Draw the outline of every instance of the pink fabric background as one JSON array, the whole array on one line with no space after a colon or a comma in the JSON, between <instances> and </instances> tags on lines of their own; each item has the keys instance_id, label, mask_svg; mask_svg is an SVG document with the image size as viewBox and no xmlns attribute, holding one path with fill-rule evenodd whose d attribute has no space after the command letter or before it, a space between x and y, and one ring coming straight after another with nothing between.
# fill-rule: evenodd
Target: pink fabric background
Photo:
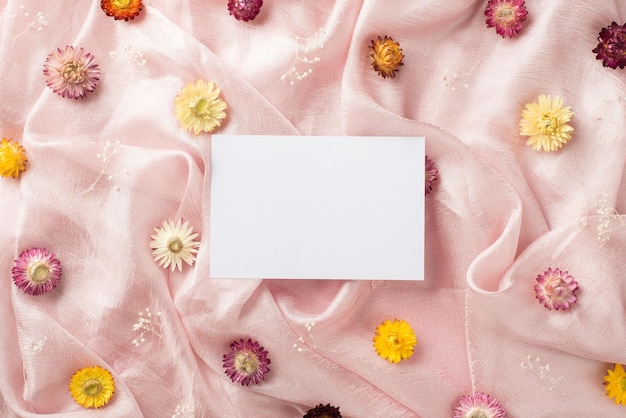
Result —
<instances>
[{"instance_id":1,"label":"pink fabric background","mask_svg":"<svg viewBox=\"0 0 626 418\"><path fill-rule=\"evenodd\" d=\"M625 297L626 217L625 165L626 71L603 68L592 52L601 27L626 19L626 4L621 1L526 0L530 15L519 38L504 39L485 26L484 1L267 0L255 22L243 23L228 15L225 1L147 0L140 16L132 22L116 22L101 11L98 1L0 0L0 135L21 141L31 162L19 180L0 178L0 318L0 417L297 417L319 403L338 405L344 417L450 417L459 398L473 391L487 391L500 401L511 417L621 417L626 411L604 395L603 376L614 362L626 363ZM441 174L426 202L426 279L423 283L351 281L208 280L208 228L211 136L184 132L173 116L173 100L184 84L199 78L215 81L230 109L219 134L423 135ZM574 112L574 139L557 153L534 152L519 135L517 126L522 108L541 94L559 95ZM93 52L103 73L96 92L79 101L60 98L46 87L42 67L49 51L70 44ZM183 216L202 234L197 264L172 273L159 267L150 256L149 236L162 220ZM27 296L12 284L10 268L21 250L43 245L61 260L64 274L60 288L42 297ZM233 384L223 372L222 357L232 339L255 338L270 352L271 371L260 385L248 387ZM97 364L112 371L118 388L110 404L98 411L85 411L72 400L66 386L75 370ZM372 347L373 330L385 319L405 318L417 332L418 344L412 359L393 365L379 358ZM546 311L534 297L534 278L551 266L569 271L580 283L579 301L570 311ZM399 41L406 57L397 78L384 80L372 72L367 55L370 39L386 34ZM160 336L149 332L138 347L131 343L140 334L132 328L146 308L159 313Z\"/></svg>"}]
</instances>

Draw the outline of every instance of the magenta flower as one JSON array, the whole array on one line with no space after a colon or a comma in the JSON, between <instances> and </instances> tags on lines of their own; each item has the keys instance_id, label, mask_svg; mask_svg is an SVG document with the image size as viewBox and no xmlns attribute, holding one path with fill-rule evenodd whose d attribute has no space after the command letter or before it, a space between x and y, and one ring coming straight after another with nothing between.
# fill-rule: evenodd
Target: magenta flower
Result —
<instances>
[{"instance_id":1,"label":"magenta flower","mask_svg":"<svg viewBox=\"0 0 626 418\"><path fill-rule=\"evenodd\" d=\"M598 37L599 44L591 51L597 54L596 59L603 59L603 66L614 69L618 66L623 69L626 65L626 23L621 26L614 22L610 26L602 29Z\"/></svg>"},{"instance_id":2,"label":"magenta flower","mask_svg":"<svg viewBox=\"0 0 626 418\"><path fill-rule=\"evenodd\" d=\"M14 266L12 269L12 274L15 285L29 295L38 295L47 293L54 289L60 282L62 271L60 262L55 258L55 254L47 252L44 248L32 248L34 249L24 250L14 262Z\"/></svg>"},{"instance_id":3,"label":"magenta flower","mask_svg":"<svg viewBox=\"0 0 626 418\"><path fill-rule=\"evenodd\" d=\"M550 268L542 275L538 275L537 280L538 284L534 287L536 294L536 298L549 310L553 309L557 310L561 309L566 310L570 308L570 304L576 303L577 299L576 292L579 288L578 284L574 279L567 271L563 272L558 268L555 269Z\"/></svg>"},{"instance_id":4,"label":"magenta flower","mask_svg":"<svg viewBox=\"0 0 626 418\"><path fill-rule=\"evenodd\" d=\"M88 91L92 93L99 82L100 71L99 67L95 62L94 56L90 53L86 53L83 48L76 49L72 46L66 46L64 50L58 48L49 54L44 65L44 74L47 78L46 83L53 91L63 97L76 99L85 97Z\"/></svg>"},{"instance_id":5,"label":"magenta flower","mask_svg":"<svg viewBox=\"0 0 626 418\"><path fill-rule=\"evenodd\" d=\"M263 380L265 374L271 370L267 367L271 362L267 355L269 353L262 348L257 341L253 342L249 339L245 342L242 338L238 341L233 341L230 345L230 351L223 356L223 367L226 368L225 372L233 382L238 382L242 385L257 384Z\"/></svg>"},{"instance_id":6,"label":"magenta flower","mask_svg":"<svg viewBox=\"0 0 626 418\"><path fill-rule=\"evenodd\" d=\"M478 392L462 397L454 411L455 413L453 418L505 418L506 413L499 402L488 394Z\"/></svg>"},{"instance_id":7,"label":"magenta flower","mask_svg":"<svg viewBox=\"0 0 626 418\"><path fill-rule=\"evenodd\" d=\"M324 405L320 403L320 404L313 408L307 411L303 418L342 418L341 414L338 407L331 406L330 404Z\"/></svg>"},{"instance_id":8,"label":"magenta flower","mask_svg":"<svg viewBox=\"0 0 626 418\"><path fill-rule=\"evenodd\" d=\"M428 195L432 190L432 182L438 179L438 171L434 162L427 156L425 158L425 195Z\"/></svg>"},{"instance_id":9,"label":"magenta flower","mask_svg":"<svg viewBox=\"0 0 626 418\"><path fill-rule=\"evenodd\" d=\"M524 0L489 0L488 4L484 12L487 17L486 24L490 28L495 26L497 33L504 37L508 36L512 38L517 35L522 28L521 22L525 21L526 17L528 13L526 9Z\"/></svg>"},{"instance_id":10,"label":"magenta flower","mask_svg":"<svg viewBox=\"0 0 626 418\"><path fill-rule=\"evenodd\" d=\"M228 6L229 14L233 15L237 20L241 20L245 21L254 20L260 11L263 4L263 0L228 0Z\"/></svg>"}]
</instances>

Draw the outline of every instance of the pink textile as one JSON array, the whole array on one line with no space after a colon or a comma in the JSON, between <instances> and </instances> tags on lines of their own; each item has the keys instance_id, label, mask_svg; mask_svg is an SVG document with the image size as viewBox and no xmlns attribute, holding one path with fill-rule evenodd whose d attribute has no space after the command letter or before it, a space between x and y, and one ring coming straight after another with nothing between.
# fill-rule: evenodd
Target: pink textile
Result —
<instances>
[{"instance_id":1,"label":"pink textile","mask_svg":"<svg viewBox=\"0 0 626 418\"><path fill-rule=\"evenodd\" d=\"M116 21L102 13L99 1L0 0L0 136L20 140L30 163L19 179L0 178L0 314L4 321L0 341L0 417L298 417L319 403L339 406L344 417L450 417L461 396L481 390L497 398L510 417L621 417L626 410L604 395L603 376L614 363L626 363L625 297L626 223L626 94L626 70L604 68L592 52L601 28L626 19L626 3L619 1L526 0L529 16L519 37L505 40L485 24L485 1L266 0L257 19L246 23L229 16L225 0L144 0L144 9L134 21ZM427 152L439 168L439 177L426 201L426 273L424 282L253 280L208 280L209 195L211 134L189 134L173 116L173 101L181 87L199 78L215 81L228 105L226 121L215 133L253 134L425 136ZM541 94L560 96L575 114L573 140L556 153L533 152L519 133L520 111ZM42 64L50 52L69 44L93 52L103 74L97 89L84 100L63 99L46 87ZM149 237L165 218L186 218L201 235L197 262L173 273L158 266L151 257ZM42 246L57 254L64 268L61 286L45 296L28 296L12 284L11 267L22 250ZM243 387L228 380L221 361L231 341L241 338L257 339L269 352L271 370L261 384ZM68 383L74 371L93 364L109 369L117 388L111 402L99 411L84 410L69 396ZM396 365L377 357L371 342L377 325L393 317L409 321L419 339L413 357ZM547 311L534 296L535 278L550 266L569 271L580 284L579 301L568 311ZM370 68L368 46L379 34L399 41L406 58L395 79L382 79ZM134 324L149 311L155 325L142 342Z\"/></svg>"}]
</instances>

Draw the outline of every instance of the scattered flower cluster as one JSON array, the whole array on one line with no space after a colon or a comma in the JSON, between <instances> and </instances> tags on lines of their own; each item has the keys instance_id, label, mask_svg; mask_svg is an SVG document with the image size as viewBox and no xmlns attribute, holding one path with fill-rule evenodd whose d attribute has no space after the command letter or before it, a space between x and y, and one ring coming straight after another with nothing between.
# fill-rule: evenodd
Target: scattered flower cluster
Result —
<instances>
[{"instance_id":1,"label":"scattered flower cluster","mask_svg":"<svg viewBox=\"0 0 626 418\"><path fill-rule=\"evenodd\" d=\"M115 384L112 374L107 370L99 366L93 366L84 368L78 371L73 375L69 384L69 390L71 395L78 404L86 408L100 408L107 404L111 399L115 390Z\"/></svg>"},{"instance_id":2,"label":"scattered flower cluster","mask_svg":"<svg viewBox=\"0 0 626 418\"><path fill-rule=\"evenodd\" d=\"M409 359L413 354L415 345L418 343L414 331L406 321L394 319L394 321L386 320L376 328L375 336L373 340L376 351L378 355L392 363L398 363L404 359Z\"/></svg>"},{"instance_id":3,"label":"scattered flower cluster","mask_svg":"<svg viewBox=\"0 0 626 418\"><path fill-rule=\"evenodd\" d=\"M48 87L63 98L79 99L94 91L100 80L100 69L93 54L69 45L51 52L46 59L43 72ZM568 124L574 115L559 97L540 95L538 101L526 104L519 123L520 135L528 137L526 142L533 150L556 151L569 142L574 128ZM183 128L195 133L212 132L226 116L227 105L220 97L220 90L213 81L197 80L181 89L174 101L174 115ZM199 236L187 222L164 220L162 226L155 228L149 245L155 260L162 268L182 271L183 262L192 266L200 243L194 239ZM61 281L62 267L56 255L43 248L36 247L21 252L12 269L13 283L28 295L43 295L55 289ZM268 353L258 342L248 338L233 341L223 359L225 374L234 382L242 385L259 384L270 370ZM78 370L70 379L69 390L74 400L84 408L100 408L110 401L115 391L115 383L111 373L99 365ZM407 321L395 319L385 321L376 328L372 344L377 354L393 364L411 358L417 343L416 335ZM550 267L536 278L535 293L538 300L548 310L568 310L577 300L578 282L566 271ZM486 24L504 38L514 38L519 34L528 14L524 0L489 0L485 10ZM623 69L626 65L626 25L612 24L601 29L598 38L599 43L592 51L605 67ZM399 43L387 36L378 36L369 47L369 57L372 68L382 78L394 78L403 64L404 55ZM461 398L454 410L454 418L505 418L505 411L500 403L488 393L476 392ZM3 138L0 144L0 176L16 178L24 171L28 161L23 147L11 139ZM142 0L101 0L101 7L105 14L117 20L132 21L143 9ZM607 397L614 399L616 404L626 405L626 370L617 362L604 378ZM253 20L259 15L263 0L229 0L227 6L230 16L245 22ZM162 338L158 311L155 319L147 307L132 329L140 335L131 343L138 347L145 341L145 335L150 332ZM338 407L321 403L307 411L303 418L342 418ZM431 193L439 172L433 160L425 156L425 195ZM312 61L305 57L301 60L307 64L319 61L317 56ZM532 369L532 363L522 363L522 367ZM45 338L37 346L40 351Z\"/></svg>"}]
</instances>

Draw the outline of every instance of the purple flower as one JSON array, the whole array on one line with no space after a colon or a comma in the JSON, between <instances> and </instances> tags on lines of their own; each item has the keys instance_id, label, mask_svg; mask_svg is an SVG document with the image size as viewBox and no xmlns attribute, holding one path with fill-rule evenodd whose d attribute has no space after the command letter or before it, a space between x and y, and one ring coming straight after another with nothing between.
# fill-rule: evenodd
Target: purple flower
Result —
<instances>
[{"instance_id":1,"label":"purple flower","mask_svg":"<svg viewBox=\"0 0 626 418\"><path fill-rule=\"evenodd\" d=\"M44 65L44 74L47 78L46 83L53 91L63 97L76 99L85 97L88 92L93 92L99 82L100 71L99 67L95 62L94 56L90 53L86 53L83 48L76 49L72 46L66 46L65 49L58 48L49 54Z\"/></svg>"},{"instance_id":2,"label":"purple flower","mask_svg":"<svg viewBox=\"0 0 626 418\"><path fill-rule=\"evenodd\" d=\"M432 190L432 182L438 179L438 171L434 162L427 156L425 158L425 195L428 195Z\"/></svg>"},{"instance_id":3,"label":"purple flower","mask_svg":"<svg viewBox=\"0 0 626 418\"><path fill-rule=\"evenodd\" d=\"M484 12L487 17L487 27L495 27L498 34L504 37L508 36L511 38L515 37L522 28L521 22L525 21L526 17L528 13L525 4L525 0L489 0L488 4Z\"/></svg>"},{"instance_id":4,"label":"purple flower","mask_svg":"<svg viewBox=\"0 0 626 418\"><path fill-rule=\"evenodd\" d=\"M33 248L22 252L17 260L14 261L14 266L12 269L12 274L15 285L29 295L38 295L47 293L54 289L60 282L62 271L60 262L55 258L55 254L47 252L44 248Z\"/></svg>"},{"instance_id":5,"label":"purple flower","mask_svg":"<svg viewBox=\"0 0 626 418\"><path fill-rule=\"evenodd\" d=\"M505 418L506 414L500 403L490 395L480 392L462 397L454 411L455 413L453 418Z\"/></svg>"},{"instance_id":6,"label":"purple flower","mask_svg":"<svg viewBox=\"0 0 626 418\"><path fill-rule=\"evenodd\" d=\"M230 345L230 351L223 356L223 365L225 372L233 382L238 382L242 385L257 384L263 380L265 374L271 370L267 367L271 362L267 356L268 352L256 341L239 339L239 341L233 341Z\"/></svg>"},{"instance_id":7,"label":"purple flower","mask_svg":"<svg viewBox=\"0 0 626 418\"><path fill-rule=\"evenodd\" d=\"M307 411L303 418L342 418L341 414L338 407L331 406L330 404L324 405L320 403L320 404L313 408Z\"/></svg>"}]
</instances>

